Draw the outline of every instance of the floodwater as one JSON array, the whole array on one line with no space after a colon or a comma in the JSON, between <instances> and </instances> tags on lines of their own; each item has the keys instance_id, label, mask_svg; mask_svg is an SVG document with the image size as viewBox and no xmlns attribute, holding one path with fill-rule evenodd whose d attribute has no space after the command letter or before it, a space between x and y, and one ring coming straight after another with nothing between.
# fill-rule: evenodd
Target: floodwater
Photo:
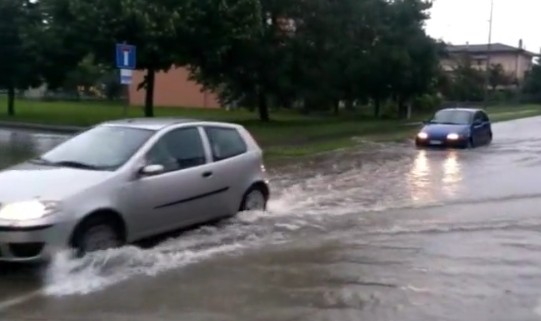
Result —
<instances>
[{"instance_id":1,"label":"floodwater","mask_svg":"<svg viewBox=\"0 0 541 321\"><path fill-rule=\"evenodd\" d=\"M76 260L60 254L48 267L0 266L0 320L108 320L151 321L159 320L276 321L425 320L541 320L541 117L494 124L494 143L489 146L467 151L420 151L407 144L375 144L357 152L340 153L273 173L273 196L268 213L245 213L235 218L166 238L156 246L145 248L130 246ZM64 138L52 135L0 132L0 166L5 166L51 147Z\"/></svg>"}]
</instances>

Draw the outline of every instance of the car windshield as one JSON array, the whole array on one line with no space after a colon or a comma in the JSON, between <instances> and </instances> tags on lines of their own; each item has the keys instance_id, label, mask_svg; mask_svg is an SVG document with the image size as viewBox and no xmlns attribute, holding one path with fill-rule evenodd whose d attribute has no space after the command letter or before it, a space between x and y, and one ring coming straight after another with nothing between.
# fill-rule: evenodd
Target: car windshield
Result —
<instances>
[{"instance_id":1,"label":"car windshield","mask_svg":"<svg viewBox=\"0 0 541 321\"><path fill-rule=\"evenodd\" d=\"M42 164L73 167L86 169L103 170L115 170L127 162L136 152L155 132L151 130L133 128L116 126L97 126L82 133L64 142L34 161Z\"/></svg>"},{"instance_id":2,"label":"car windshield","mask_svg":"<svg viewBox=\"0 0 541 321\"><path fill-rule=\"evenodd\" d=\"M429 123L448 124L455 124L466 125L471 123L473 113L468 111L460 110L441 110L435 114L433 118Z\"/></svg>"}]
</instances>

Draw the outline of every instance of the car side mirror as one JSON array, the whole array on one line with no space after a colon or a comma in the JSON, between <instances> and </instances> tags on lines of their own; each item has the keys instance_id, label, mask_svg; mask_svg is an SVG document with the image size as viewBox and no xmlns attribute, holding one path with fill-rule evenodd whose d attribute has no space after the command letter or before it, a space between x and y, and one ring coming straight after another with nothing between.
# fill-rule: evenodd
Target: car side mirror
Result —
<instances>
[{"instance_id":1,"label":"car side mirror","mask_svg":"<svg viewBox=\"0 0 541 321\"><path fill-rule=\"evenodd\" d=\"M148 165L141 168L140 173L141 175L146 176L152 176L157 175L163 173L165 169L163 165L153 164L152 165Z\"/></svg>"},{"instance_id":2,"label":"car side mirror","mask_svg":"<svg viewBox=\"0 0 541 321\"><path fill-rule=\"evenodd\" d=\"M482 123L482 121L478 119L476 119L475 121L474 119L473 125L478 126L476 125L481 125Z\"/></svg>"}]
</instances>

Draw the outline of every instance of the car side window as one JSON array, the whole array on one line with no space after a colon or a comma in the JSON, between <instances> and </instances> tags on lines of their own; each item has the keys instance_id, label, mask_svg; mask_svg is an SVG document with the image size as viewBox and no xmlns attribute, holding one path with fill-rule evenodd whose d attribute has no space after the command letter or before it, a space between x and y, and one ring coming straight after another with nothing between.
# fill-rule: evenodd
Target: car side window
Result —
<instances>
[{"instance_id":1,"label":"car side window","mask_svg":"<svg viewBox=\"0 0 541 321\"><path fill-rule=\"evenodd\" d=\"M156 143L150 150L147 155L147 160L148 164L161 165L165 167L165 172L169 172L193 167L205 164L206 160L205 152L200 134L198 128L194 127L177 129L167 133L159 139Z\"/></svg>"},{"instance_id":2,"label":"car side window","mask_svg":"<svg viewBox=\"0 0 541 321\"><path fill-rule=\"evenodd\" d=\"M484 122L488 122L490 121L487 114L483 112L481 114L481 120Z\"/></svg>"},{"instance_id":3,"label":"car side window","mask_svg":"<svg viewBox=\"0 0 541 321\"><path fill-rule=\"evenodd\" d=\"M244 140L240 134L235 128L213 127L205 127L205 131L208 137L214 161L224 160L244 153L247 151L247 146Z\"/></svg>"}]
</instances>

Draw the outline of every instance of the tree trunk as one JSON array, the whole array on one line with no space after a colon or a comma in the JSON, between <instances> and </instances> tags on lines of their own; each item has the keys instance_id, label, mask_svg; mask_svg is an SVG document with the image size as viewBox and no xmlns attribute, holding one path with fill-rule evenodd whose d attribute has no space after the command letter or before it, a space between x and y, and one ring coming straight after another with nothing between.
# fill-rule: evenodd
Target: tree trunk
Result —
<instances>
[{"instance_id":1,"label":"tree trunk","mask_svg":"<svg viewBox=\"0 0 541 321\"><path fill-rule=\"evenodd\" d=\"M378 98L374 99L374 116L375 118L379 118L380 117L380 113L381 105L380 100L381 99Z\"/></svg>"},{"instance_id":2,"label":"tree trunk","mask_svg":"<svg viewBox=\"0 0 541 321\"><path fill-rule=\"evenodd\" d=\"M407 116L407 107L403 98L399 97L397 100L398 104L398 114L400 119L405 119Z\"/></svg>"},{"instance_id":3,"label":"tree trunk","mask_svg":"<svg viewBox=\"0 0 541 321\"><path fill-rule=\"evenodd\" d=\"M353 99L347 99L346 102L345 109L349 111L353 111L354 109L354 103Z\"/></svg>"},{"instance_id":4,"label":"tree trunk","mask_svg":"<svg viewBox=\"0 0 541 321\"><path fill-rule=\"evenodd\" d=\"M145 104L144 111L145 117L154 117L154 107L153 100L154 96L155 76L155 70L153 69L149 69L147 70L146 81L146 89Z\"/></svg>"},{"instance_id":5,"label":"tree trunk","mask_svg":"<svg viewBox=\"0 0 541 321\"><path fill-rule=\"evenodd\" d=\"M13 85L9 85L8 90L8 115L10 116L14 116L15 114L15 89Z\"/></svg>"},{"instance_id":6,"label":"tree trunk","mask_svg":"<svg viewBox=\"0 0 541 321\"><path fill-rule=\"evenodd\" d=\"M340 105L340 100L335 100L334 103L334 107L333 105L334 111L334 115L337 116L339 115L340 111L339 109Z\"/></svg>"},{"instance_id":7,"label":"tree trunk","mask_svg":"<svg viewBox=\"0 0 541 321\"><path fill-rule=\"evenodd\" d=\"M269 113L268 100L266 94L260 89L258 92L257 96L258 104L259 117L261 121L266 122L270 121Z\"/></svg>"}]
</instances>

